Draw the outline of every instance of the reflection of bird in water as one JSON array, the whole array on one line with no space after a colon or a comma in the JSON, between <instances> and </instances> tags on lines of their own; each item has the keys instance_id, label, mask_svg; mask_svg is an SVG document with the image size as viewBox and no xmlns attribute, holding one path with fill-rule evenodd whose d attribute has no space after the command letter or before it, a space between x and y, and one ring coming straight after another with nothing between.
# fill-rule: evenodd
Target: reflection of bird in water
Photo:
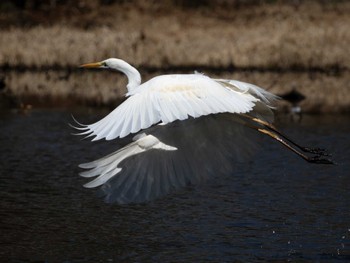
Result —
<instances>
[{"instance_id":1,"label":"reflection of bird in water","mask_svg":"<svg viewBox=\"0 0 350 263\"><path fill-rule=\"evenodd\" d=\"M250 155L254 146L253 136L258 131L271 137L307 161L314 163L333 163L322 156L327 154L321 149L311 149L300 146L283 135L272 126L273 116L270 105L276 96L254 85L233 80L213 79L201 74L161 75L141 84L141 76L135 68L120 59L108 59L101 62L81 65L82 68L106 68L123 72L128 77L126 100L113 111L98 122L88 125L79 124L80 136L93 137L93 141L101 139L111 140L117 138L122 147L113 153L95 161L80 165L80 167L88 170L81 173L83 177L97 177L84 186L89 188L100 186L106 201L119 203L142 202L159 197L190 184L196 184L214 175L231 173L234 169L232 160L240 160ZM314 154L310 156L303 152Z\"/></svg>"},{"instance_id":2,"label":"reflection of bird in water","mask_svg":"<svg viewBox=\"0 0 350 263\"><path fill-rule=\"evenodd\" d=\"M295 87L293 87L293 88L291 91L281 95L279 95L281 98L287 101L292 105L290 111L291 116L292 120L296 120L300 121L302 117L302 111L300 105L299 105L301 101L302 101L306 98L303 94L298 91L297 91Z\"/></svg>"}]
</instances>

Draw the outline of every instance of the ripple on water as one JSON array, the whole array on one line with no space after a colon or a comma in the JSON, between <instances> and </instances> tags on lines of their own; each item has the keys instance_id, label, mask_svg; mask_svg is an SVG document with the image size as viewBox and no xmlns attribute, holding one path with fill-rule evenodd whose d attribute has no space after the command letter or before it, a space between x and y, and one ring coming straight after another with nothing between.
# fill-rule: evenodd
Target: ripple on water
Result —
<instances>
[{"instance_id":1,"label":"ripple on water","mask_svg":"<svg viewBox=\"0 0 350 263\"><path fill-rule=\"evenodd\" d=\"M309 165L275 144L264 139L263 149L256 154L255 161L237 165L237 170L230 176L213 180L197 187L191 187L156 201L145 204L121 206L104 204L92 191L82 188L83 179L79 178L77 164L104 154L110 151L110 143L91 143L70 135L68 124L71 120L70 113L62 110L34 110L27 116L5 113L0 114L1 161L0 166L0 215L1 219L0 258L28 261L72 261L76 262L107 261L178 262L209 261L309 260L314 261L350 260L350 212L349 169L350 143L348 136L350 129L348 116L333 117L306 116L300 124L292 123L282 125L283 130L305 144L327 147L333 154L339 166Z\"/></svg>"}]
</instances>

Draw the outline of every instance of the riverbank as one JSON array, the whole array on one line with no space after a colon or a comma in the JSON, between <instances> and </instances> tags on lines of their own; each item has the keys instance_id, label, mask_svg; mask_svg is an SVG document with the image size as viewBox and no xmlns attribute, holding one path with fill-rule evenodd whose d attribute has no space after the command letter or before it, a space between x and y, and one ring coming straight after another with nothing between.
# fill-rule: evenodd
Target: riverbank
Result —
<instances>
[{"instance_id":1,"label":"riverbank","mask_svg":"<svg viewBox=\"0 0 350 263\"><path fill-rule=\"evenodd\" d=\"M111 103L107 98L114 100L124 93L125 83L123 79L117 83L113 75L113 81L104 83L102 91L92 80L91 74L98 77L96 73L76 71L76 67L82 63L101 60L110 57L118 57L126 60L141 70L145 75L145 79L157 74L172 72L192 72L196 70L211 74L248 81L269 89L278 94L286 93L295 87L307 97L304 107L309 112L350 112L350 104L349 86L350 52L348 46L350 42L349 18L350 3L341 1L331 4L310 1L299 4L283 4L279 3L244 6L226 5L211 6L206 5L195 8L164 4L143 4L139 0L129 3L104 5L67 15L47 16L33 16L28 26L5 23L4 14L1 21L6 25L1 31L0 46L0 67L4 76L6 88L17 98L33 98L44 95L48 98L60 97L88 101L95 101L95 105L105 105ZM72 82L67 82L62 86L59 81L41 81L41 75L45 76L52 71L57 71L58 76L63 75ZM7 21L14 19L9 13ZM117 84L120 90L115 92ZM85 88L73 88L80 86Z\"/></svg>"}]
</instances>

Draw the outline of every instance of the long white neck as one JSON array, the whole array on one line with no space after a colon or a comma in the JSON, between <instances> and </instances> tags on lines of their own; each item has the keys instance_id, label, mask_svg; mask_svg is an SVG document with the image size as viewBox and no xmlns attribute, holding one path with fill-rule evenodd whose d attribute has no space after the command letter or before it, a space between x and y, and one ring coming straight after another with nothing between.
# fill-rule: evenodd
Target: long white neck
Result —
<instances>
[{"instance_id":1,"label":"long white neck","mask_svg":"<svg viewBox=\"0 0 350 263\"><path fill-rule=\"evenodd\" d=\"M127 86L128 92L131 92L134 88L138 87L141 83L141 76L137 69L132 66L126 62L125 61L119 60L118 63L119 65L118 70L125 74L126 75L128 79L128 83Z\"/></svg>"}]
</instances>

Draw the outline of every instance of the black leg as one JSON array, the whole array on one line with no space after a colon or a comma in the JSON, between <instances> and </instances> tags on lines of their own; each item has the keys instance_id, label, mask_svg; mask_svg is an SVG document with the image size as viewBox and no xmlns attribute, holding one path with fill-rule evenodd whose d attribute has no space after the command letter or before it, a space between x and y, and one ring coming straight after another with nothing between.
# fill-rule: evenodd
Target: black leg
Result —
<instances>
[{"instance_id":1,"label":"black leg","mask_svg":"<svg viewBox=\"0 0 350 263\"><path fill-rule=\"evenodd\" d=\"M257 123L258 123L271 130L275 133L282 137L298 148L304 152L310 153L318 155L327 156L331 156L325 149L319 148L314 148L304 147L298 144L279 131L271 124L267 122L257 118L247 115L242 115L252 120Z\"/></svg>"},{"instance_id":2,"label":"black leg","mask_svg":"<svg viewBox=\"0 0 350 263\"><path fill-rule=\"evenodd\" d=\"M284 140L277 134L272 131L265 129L261 128L257 128L258 131L269 136L279 142L287 148L305 160L311 163L324 164L334 164L334 162L328 159L324 158L320 155L311 156L311 157L308 156L299 151L293 147Z\"/></svg>"}]
</instances>

